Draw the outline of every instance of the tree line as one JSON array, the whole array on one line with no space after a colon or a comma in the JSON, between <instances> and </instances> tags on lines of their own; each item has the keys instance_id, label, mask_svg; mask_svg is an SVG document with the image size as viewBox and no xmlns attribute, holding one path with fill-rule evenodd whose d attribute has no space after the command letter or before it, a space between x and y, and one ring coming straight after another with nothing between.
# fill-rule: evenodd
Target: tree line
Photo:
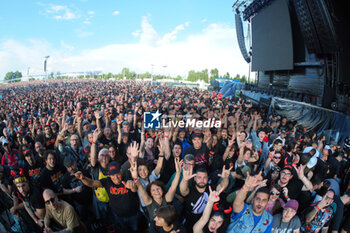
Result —
<instances>
[{"instance_id":1,"label":"tree line","mask_svg":"<svg viewBox=\"0 0 350 233\"><path fill-rule=\"evenodd\" d=\"M207 83L215 79L220 78L235 79L241 82L247 83L249 81L245 75L241 76L238 74L231 76L228 71L223 75L219 75L219 70L216 68L210 70L206 69L201 71L189 70L187 77L183 77L179 75L175 76L168 75L152 74L148 72L142 73L137 73L133 71L128 68L123 68L120 73L114 74L110 72L106 74L100 74L92 75L94 74L79 75L76 77L82 79L82 78L109 79L116 79L120 80L124 78L128 80L144 79L148 79L152 78L153 80L170 79L179 81L183 80L184 81L190 81L195 82L199 80L203 81ZM18 71L14 72L8 72L5 77L4 80L8 81L9 83L13 82L17 82L21 81L22 73ZM59 72L53 73L53 72L48 75L48 79L67 79L71 77L63 75ZM34 78L30 78L28 81L35 80Z\"/></svg>"}]
</instances>

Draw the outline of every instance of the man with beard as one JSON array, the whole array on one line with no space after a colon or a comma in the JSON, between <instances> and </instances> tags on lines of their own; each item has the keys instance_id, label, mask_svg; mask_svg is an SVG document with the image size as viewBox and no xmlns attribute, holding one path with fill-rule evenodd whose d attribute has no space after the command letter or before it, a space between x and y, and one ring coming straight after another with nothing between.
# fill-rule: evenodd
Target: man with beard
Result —
<instances>
[{"instance_id":1,"label":"man with beard","mask_svg":"<svg viewBox=\"0 0 350 233\"><path fill-rule=\"evenodd\" d=\"M328 225L326 228L325 226L333 216L335 212L336 207L335 203L333 204L334 197L335 195L334 191L330 189L323 197L322 200L316 203L311 207L304 212L306 212L305 217L305 222L302 226L300 230L301 232L308 233L319 232L321 229L323 233L328 231Z\"/></svg>"},{"instance_id":2,"label":"man with beard","mask_svg":"<svg viewBox=\"0 0 350 233\"><path fill-rule=\"evenodd\" d=\"M41 191L37 188L33 186L30 185L27 179L24 175L22 170L20 167L19 171L11 171L11 174L14 175L13 183L14 183L16 188L15 193L15 198L19 197L23 201L25 210L26 210L29 215L38 226L42 228L44 226L43 221L44 223L45 211L45 204L41 194Z\"/></svg>"},{"instance_id":3,"label":"man with beard","mask_svg":"<svg viewBox=\"0 0 350 233\"><path fill-rule=\"evenodd\" d=\"M80 180L75 177L75 173L78 172L77 162L70 157L65 157L64 162L64 166L66 167L67 171L63 178L63 187L68 194L69 192L71 197L75 208L80 217L86 221L90 219L91 221L94 217L91 202L92 204L92 192L91 188L86 187ZM84 176L90 177L89 173L85 169L83 172Z\"/></svg>"},{"instance_id":4,"label":"man with beard","mask_svg":"<svg viewBox=\"0 0 350 233\"><path fill-rule=\"evenodd\" d=\"M182 173L183 175L180 185L180 192L183 197L185 197L185 205L184 203L186 223L185 224L187 232L192 232L193 225L199 220L203 212L208 201L209 194L208 179L209 179L207 170L201 166L197 169L195 174L192 174L193 170L192 166L188 169L183 169ZM222 173L218 175L222 178L222 181L217 185L216 190L221 193L228 185L229 181L228 177L231 169L227 170L223 167ZM189 188L188 182L194 177L194 182Z\"/></svg>"},{"instance_id":5,"label":"man with beard","mask_svg":"<svg viewBox=\"0 0 350 233\"><path fill-rule=\"evenodd\" d=\"M244 201L249 191L253 190L254 188L263 183L263 180L260 173L254 177L249 175L247 172L247 177L244 184L241 189L238 193L235 200L233 204L233 213L231 218L231 222L228 228L227 232L232 233L236 232L239 233L262 232L270 233L272 229L272 225L273 219L272 215L265 210L269 200L269 190L265 187L259 188L256 192L251 204L245 204Z\"/></svg>"},{"instance_id":6,"label":"man with beard","mask_svg":"<svg viewBox=\"0 0 350 233\"><path fill-rule=\"evenodd\" d=\"M280 173L280 178L278 181L278 186L279 184L282 188L287 187L288 191L289 198L293 199L297 199L301 191L307 191L313 189L313 186L309 179L304 175L304 170L306 166L307 165L301 165L297 168L296 168L289 164L286 164ZM297 175L298 176L294 178L293 176L294 168Z\"/></svg>"}]
</instances>

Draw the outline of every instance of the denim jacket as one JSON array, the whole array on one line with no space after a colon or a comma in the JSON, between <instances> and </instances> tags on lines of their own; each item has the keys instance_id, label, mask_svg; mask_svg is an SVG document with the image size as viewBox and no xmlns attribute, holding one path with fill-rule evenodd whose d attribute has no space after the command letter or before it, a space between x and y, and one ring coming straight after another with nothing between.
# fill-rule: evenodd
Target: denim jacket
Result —
<instances>
[{"instance_id":1,"label":"denim jacket","mask_svg":"<svg viewBox=\"0 0 350 233\"><path fill-rule=\"evenodd\" d=\"M239 217L237 218L233 213L231 218L231 222L227 230L227 233L261 233L265 232L269 229L271 230L272 223L273 219L272 215L270 214L265 210L264 210L260 220L254 228L254 218L252 209L252 205L249 205L245 204L244 208L241 213L243 212L243 214Z\"/></svg>"}]
</instances>

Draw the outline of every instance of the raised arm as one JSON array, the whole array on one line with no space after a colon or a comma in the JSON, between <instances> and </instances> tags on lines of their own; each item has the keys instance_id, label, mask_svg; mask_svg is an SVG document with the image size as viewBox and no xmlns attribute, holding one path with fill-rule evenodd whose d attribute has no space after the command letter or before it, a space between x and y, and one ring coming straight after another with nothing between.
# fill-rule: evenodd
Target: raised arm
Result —
<instances>
[{"instance_id":1,"label":"raised arm","mask_svg":"<svg viewBox=\"0 0 350 233\"><path fill-rule=\"evenodd\" d=\"M152 199L148 194L144 188L141 182L139 181L137 169L137 162L135 161L132 165L131 163L130 171L131 175L135 182L138 190L143 201L146 205L147 206L151 204L152 203Z\"/></svg>"},{"instance_id":2,"label":"raised arm","mask_svg":"<svg viewBox=\"0 0 350 233\"><path fill-rule=\"evenodd\" d=\"M91 147L90 156L91 163L92 167L95 167L97 162L97 146L96 144L100 134L100 130L98 127L93 133L93 139Z\"/></svg>"},{"instance_id":3,"label":"raised arm","mask_svg":"<svg viewBox=\"0 0 350 233\"><path fill-rule=\"evenodd\" d=\"M212 191L211 187L209 186L210 195L209 195L207 204L200 219L197 221L193 227L193 232L200 233L202 233L205 226L208 223L210 216L214 203L219 201L220 199L219 194L220 196L220 192L216 191Z\"/></svg>"},{"instance_id":4,"label":"raised arm","mask_svg":"<svg viewBox=\"0 0 350 233\"><path fill-rule=\"evenodd\" d=\"M296 169L298 176L298 178L303 182L304 186L302 189L303 191L312 190L313 186L311 182L304 174L304 170L306 166L307 165L301 165Z\"/></svg>"},{"instance_id":5,"label":"raised arm","mask_svg":"<svg viewBox=\"0 0 350 233\"><path fill-rule=\"evenodd\" d=\"M192 165L191 168L187 170L184 169L184 165L183 167L183 175L182 179L180 183L180 192L182 196L187 196L189 194L188 181L194 177L197 175L195 174L191 174L193 173L193 169Z\"/></svg>"},{"instance_id":6,"label":"raised arm","mask_svg":"<svg viewBox=\"0 0 350 233\"><path fill-rule=\"evenodd\" d=\"M222 178L222 179L219 185L217 186L216 191L223 190L225 190L227 187L229 183L229 178L230 172L233 167L230 167L230 168L226 170L224 164L222 171L222 173L217 175Z\"/></svg>"},{"instance_id":7,"label":"raised arm","mask_svg":"<svg viewBox=\"0 0 350 233\"><path fill-rule=\"evenodd\" d=\"M165 153L165 144L164 146L165 139L161 139L160 138L158 147L159 151L159 154L156 167L155 166L154 172L157 177L159 175L161 170L163 166L163 164Z\"/></svg>"},{"instance_id":8,"label":"raised arm","mask_svg":"<svg viewBox=\"0 0 350 233\"><path fill-rule=\"evenodd\" d=\"M240 190L237 195L235 200L233 204L233 210L236 214L241 212L243 210L244 206L244 201L246 198L248 192L256 187L262 183L262 181L259 181L262 179L261 174L261 170L260 173L258 175L254 176L250 176L248 172L247 175L247 177L245 183Z\"/></svg>"},{"instance_id":9,"label":"raised arm","mask_svg":"<svg viewBox=\"0 0 350 233\"><path fill-rule=\"evenodd\" d=\"M84 184L85 185L89 187L96 188L103 187L101 182L98 180L93 180L84 176L81 171L79 171L75 173L75 177L81 180Z\"/></svg>"},{"instance_id":10,"label":"raised arm","mask_svg":"<svg viewBox=\"0 0 350 233\"><path fill-rule=\"evenodd\" d=\"M183 161L179 161L181 160L177 157L178 158L174 158L175 167L176 169L176 173L171 185L168 191L165 196L166 201L169 203L173 201L179 181L181 172L181 168L183 163Z\"/></svg>"},{"instance_id":11,"label":"raised arm","mask_svg":"<svg viewBox=\"0 0 350 233\"><path fill-rule=\"evenodd\" d=\"M228 142L228 146L227 146L225 151L223 155L223 160L224 162L227 158L232 147L234 143L235 138L232 136L232 137Z\"/></svg>"}]
</instances>

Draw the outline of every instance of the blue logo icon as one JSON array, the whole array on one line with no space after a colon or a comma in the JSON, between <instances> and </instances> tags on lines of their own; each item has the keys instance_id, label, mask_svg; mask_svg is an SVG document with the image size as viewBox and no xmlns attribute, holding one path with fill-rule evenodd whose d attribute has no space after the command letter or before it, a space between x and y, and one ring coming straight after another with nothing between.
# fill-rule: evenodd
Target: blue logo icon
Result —
<instances>
[{"instance_id":1,"label":"blue logo icon","mask_svg":"<svg viewBox=\"0 0 350 233\"><path fill-rule=\"evenodd\" d=\"M161 122L160 118L161 114L157 109L157 112L144 112L144 128L147 129L160 129L161 127Z\"/></svg>"}]
</instances>

